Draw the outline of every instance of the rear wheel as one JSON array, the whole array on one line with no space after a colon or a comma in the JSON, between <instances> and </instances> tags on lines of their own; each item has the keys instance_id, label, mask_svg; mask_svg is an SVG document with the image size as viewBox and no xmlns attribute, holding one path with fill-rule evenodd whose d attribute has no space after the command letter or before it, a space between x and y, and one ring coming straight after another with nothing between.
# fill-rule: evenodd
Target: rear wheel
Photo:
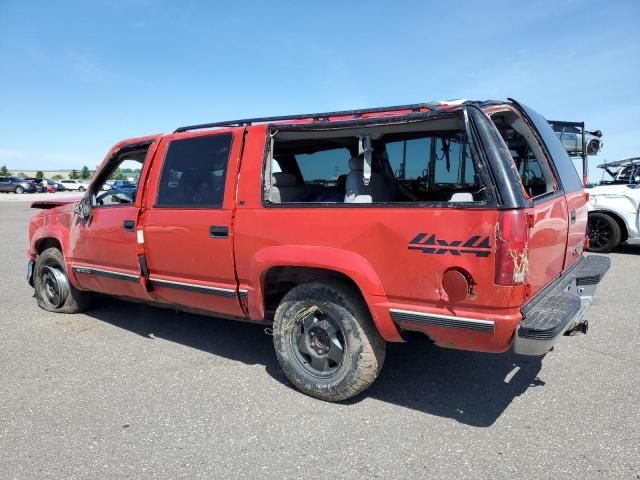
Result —
<instances>
[{"instance_id":1,"label":"rear wheel","mask_svg":"<svg viewBox=\"0 0 640 480\"><path fill-rule=\"evenodd\" d=\"M65 270L63 255L57 248L52 247L41 253L35 266L34 279L35 294L38 306L47 311L63 313L78 313L84 310L89 306L90 298L90 293L78 290L70 283Z\"/></svg>"},{"instance_id":2,"label":"rear wheel","mask_svg":"<svg viewBox=\"0 0 640 480\"><path fill-rule=\"evenodd\" d=\"M589 246L588 250L597 253L606 253L611 251L617 247L621 240L621 230L619 224L610 216L606 214L598 212L591 212L588 217L588 226Z\"/></svg>"},{"instance_id":3,"label":"rear wheel","mask_svg":"<svg viewBox=\"0 0 640 480\"><path fill-rule=\"evenodd\" d=\"M359 293L349 284L337 280L325 283L317 282L296 286L285 295L276 311L274 322L274 345L279 362L289 380L300 390L309 395L327 401L340 401L355 396L369 387L378 376L385 358L385 343L373 325L369 312Z\"/></svg>"},{"instance_id":4,"label":"rear wheel","mask_svg":"<svg viewBox=\"0 0 640 480\"><path fill-rule=\"evenodd\" d=\"M24 192L24 188L21 186L17 186L15 190L15 193L18 194L23 194Z\"/></svg>"}]
</instances>

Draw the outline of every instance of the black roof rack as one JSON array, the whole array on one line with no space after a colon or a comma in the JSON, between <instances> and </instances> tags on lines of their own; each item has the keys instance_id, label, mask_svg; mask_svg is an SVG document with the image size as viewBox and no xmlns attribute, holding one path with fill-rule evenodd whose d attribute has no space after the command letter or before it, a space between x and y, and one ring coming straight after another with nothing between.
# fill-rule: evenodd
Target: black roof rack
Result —
<instances>
[{"instance_id":1,"label":"black roof rack","mask_svg":"<svg viewBox=\"0 0 640 480\"><path fill-rule=\"evenodd\" d=\"M177 128L174 133L186 132L192 130L221 127L247 126L256 123L273 122L311 118L315 121L323 120L333 116L360 115L371 113L375 113L398 110L410 110L417 112L423 108L430 110L437 110L439 105L432 103L420 103L413 104L350 110L305 114L251 118L185 126Z\"/></svg>"}]
</instances>

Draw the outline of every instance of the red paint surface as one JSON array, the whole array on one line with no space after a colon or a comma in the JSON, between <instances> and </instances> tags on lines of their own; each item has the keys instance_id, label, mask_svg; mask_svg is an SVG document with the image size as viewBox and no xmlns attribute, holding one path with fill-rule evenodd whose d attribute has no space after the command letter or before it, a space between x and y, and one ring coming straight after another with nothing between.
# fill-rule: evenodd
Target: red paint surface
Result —
<instances>
[{"instance_id":1,"label":"red paint surface","mask_svg":"<svg viewBox=\"0 0 640 480\"><path fill-rule=\"evenodd\" d=\"M269 269L279 266L303 266L332 270L346 275L359 287L380 333L388 341L403 341L389 313L391 308L495 321L494 334L416 324L404 325L426 333L441 345L477 351L500 352L508 349L521 316L520 309L528 296L553 280L575 258L570 252L583 239L586 226L586 201L584 195L557 196L526 211L534 218L528 233L529 271L526 284L501 286L494 284L497 211L490 209L352 207L348 208L312 208L266 207L262 205L262 173L267 125L146 137L121 142L112 148L105 160L124 146L147 139L154 142L142 173L135 205L95 208L92 224L87 227L74 215L71 204L40 212L30 223L30 256L36 257L41 240L50 237L60 239L68 268L73 262L138 275L138 254L145 254L152 277L228 289L247 289L248 297L242 300L161 287L148 293L142 284L86 275L69 276L76 287L210 311L258 321L264 321L264 279ZM157 185L167 144L173 139L233 132L234 135L222 209L188 209L154 208ZM435 255L408 249L408 244L420 231L450 242L477 235L489 237L491 254L483 259L474 255ZM474 293L456 303L442 291L443 274L454 267L470 274ZM136 220L136 228L144 230L144 246L136 244L136 233L123 231L123 220ZM229 239L210 239L209 225L229 226ZM576 210L577 222L569 226L567 208ZM403 111L376 115L408 113Z\"/></svg>"}]
</instances>

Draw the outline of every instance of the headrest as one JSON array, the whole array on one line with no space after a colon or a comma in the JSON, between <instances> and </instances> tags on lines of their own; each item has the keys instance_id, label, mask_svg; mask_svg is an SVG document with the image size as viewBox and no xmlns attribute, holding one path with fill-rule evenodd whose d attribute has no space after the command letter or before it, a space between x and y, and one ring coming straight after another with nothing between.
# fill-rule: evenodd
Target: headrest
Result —
<instances>
[{"instance_id":1,"label":"headrest","mask_svg":"<svg viewBox=\"0 0 640 480\"><path fill-rule=\"evenodd\" d=\"M297 179L295 175L290 173L284 172L274 172L272 175L271 186L276 187L291 187L297 185Z\"/></svg>"},{"instance_id":2,"label":"headrest","mask_svg":"<svg viewBox=\"0 0 640 480\"><path fill-rule=\"evenodd\" d=\"M364 159L362 155L359 155L355 157L351 157L349 160L349 169L353 171L359 171L363 170Z\"/></svg>"},{"instance_id":3,"label":"headrest","mask_svg":"<svg viewBox=\"0 0 640 480\"><path fill-rule=\"evenodd\" d=\"M472 202L474 201L473 196L471 193L467 192L457 192L452 195L449 201L450 202Z\"/></svg>"}]
</instances>

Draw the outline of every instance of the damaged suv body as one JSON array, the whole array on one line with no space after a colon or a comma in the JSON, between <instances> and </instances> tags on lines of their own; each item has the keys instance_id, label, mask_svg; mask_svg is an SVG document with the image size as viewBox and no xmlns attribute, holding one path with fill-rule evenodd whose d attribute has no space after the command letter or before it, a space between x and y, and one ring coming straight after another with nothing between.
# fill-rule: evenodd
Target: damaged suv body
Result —
<instances>
[{"instance_id":1,"label":"damaged suv body","mask_svg":"<svg viewBox=\"0 0 640 480\"><path fill-rule=\"evenodd\" d=\"M33 204L45 208L30 224L29 277L42 309L74 313L89 306L90 292L102 292L129 299L273 326L275 352L287 377L302 391L325 400L343 400L359 393L373 382L382 367L386 342L402 342L404 331L421 331L439 345L466 350L544 355L564 332L586 331L585 313L592 301L595 287L610 266L607 257L583 257L587 219L587 196L564 148L543 116L515 102L445 102L293 116L249 119L183 127L170 134L127 140L116 145L107 155L83 199L75 205ZM124 162L136 162L141 171L136 190L112 198L102 190L109 177Z\"/></svg>"}]
</instances>

